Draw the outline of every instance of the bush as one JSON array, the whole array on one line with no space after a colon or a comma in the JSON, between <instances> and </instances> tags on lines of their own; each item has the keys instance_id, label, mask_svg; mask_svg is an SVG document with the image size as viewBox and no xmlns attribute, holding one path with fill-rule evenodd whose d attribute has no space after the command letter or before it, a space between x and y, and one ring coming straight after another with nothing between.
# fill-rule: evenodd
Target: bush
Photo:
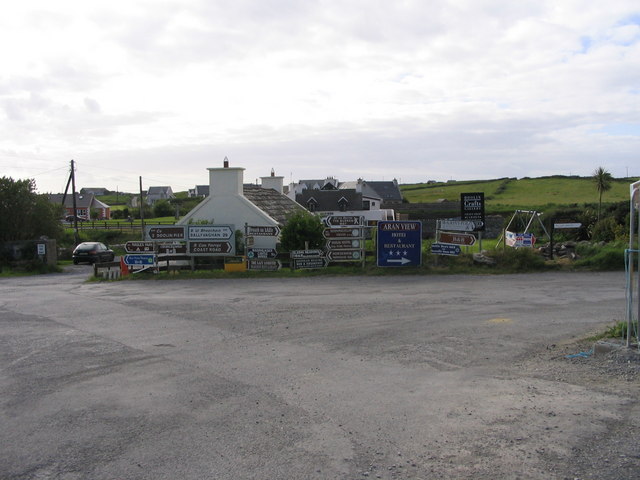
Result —
<instances>
[{"instance_id":1,"label":"bush","mask_svg":"<svg viewBox=\"0 0 640 480\"><path fill-rule=\"evenodd\" d=\"M574 266L588 268L592 270L599 270L603 271L612 270L622 270L625 268L624 255L624 247L613 245L609 245L601 247L593 246L589 248L582 247L579 251L586 256L576 261Z\"/></svg>"},{"instance_id":2,"label":"bush","mask_svg":"<svg viewBox=\"0 0 640 480\"><path fill-rule=\"evenodd\" d=\"M514 272L539 271L547 268L544 258L539 254L528 248L507 248L505 249L497 249L489 255L495 259L498 266Z\"/></svg>"},{"instance_id":3,"label":"bush","mask_svg":"<svg viewBox=\"0 0 640 480\"><path fill-rule=\"evenodd\" d=\"M305 243L307 243L309 248L322 248L325 243L323 235L324 227L319 217L303 210L299 210L291 215L288 220L286 225L282 228L281 241L281 247L286 251L296 250L305 248Z\"/></svg>"},{"instance_id":4,"label":"bush","mask_svg":"<svg viewBox=\"0 0 640 480\"><path fill-rule=\"evenodd\" d=\"M592 241L598 241L611 242L624 236L624 227L618 223L614 217L607 217L594 224L592 231Z\"/></svg>"},{"instance_id":5,"label":"bush","mask_svg":"<svg viewBox=\"0 0 640 480\"><path fill-rule=\"evenodd\" d=\"M154 203L153 210L154 217L164 217L173 216L175 213L175 208L166 200L160 200Z\"/></svg>"}]
</instances>

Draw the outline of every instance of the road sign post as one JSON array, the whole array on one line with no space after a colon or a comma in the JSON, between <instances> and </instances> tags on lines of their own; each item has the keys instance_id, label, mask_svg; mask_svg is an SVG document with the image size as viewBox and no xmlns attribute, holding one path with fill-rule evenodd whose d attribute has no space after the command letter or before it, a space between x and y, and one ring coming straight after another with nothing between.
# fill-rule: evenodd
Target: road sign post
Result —
<instances>
[{"instance_id":1,"label":"road sign post","mask_svg":"<svg viewBox=\"0 0 640 480\"><path fill-rule=\"evenodd\" d=\"M277 257L277 250L273 248L264 248L252 247L247 249L247 258L252 259L272 259Z\"/></svg>"},{"instance_id":2,"label":"road sign post","mask_svg":"<svg viewBox=\"0 0 640 480\"><path fill-rule=\"evenodd\" d=\"M168 226L158 225L147 225L145 228L145 238L158 241L177 240L182 241L186 240L185 231L185 227L183 226L172 225Z\"/></svg>"},{"instance_id":3,"label":"road sign post","mask_svg":"<svg viewBox=\"0 0 640 480\"><path fill-rule=\"evenodd\" d=\"M484 231L485 227L485 205L484 192L476 192L472 193L460 193L461 215L461 220L466 221L473 221L475 225L474 231Z\"/></svg>"},{"instance_id":4,"label":"road sign post","mask_svg":"<svg viewBox=\"0 0 640 480\"><path fill-rule=\"evenodd\" d=\"M195 256L232 256L235 254L233 245L227 241L190 241L188 244L188 254Z\"/></svg>"},{"instance_id":5,"label":"road sign post","mask_svg":"<svg viewBox=\"0 0 640 480\"><path fill-rule=\"evenodd\" d=\"M128 254L124 256L124 264L131 266L150 266L154 265L155 261L155 254Z\"/></svg>"},{"instance_id":6,"label":"road sign post","mask_svg":"<svg viewBox=\"0 0 640 480\"><path fill-rule=\"evenodd\" d=\"M325 222L328 227L339 227L358 226L362 226L364 223L364 217L362 216L345 215L341 216L334 215L326 217Z\"/></svg>"},{"instance_id":7,"label":"road sign post","mask_svg":"<svg viewBox=\"0 0 640 480\"><path fill-rule=\"evenodd\" d=\"M276 271L280 269L282 265L280 261L276 259L271 259L256 258L252 259L247 259L247 266L249 270L270 271Z\"/></svg>"},{"instance_id":8,"label":"road sign post","mask_svg":"<svg viewBox=\"0 0 640 480\"><path fill-rule=\"evenodd\" d=\"M280 235L280 228L277 226L254 226L246 225L246 236L261 236L276 237Z\"/></svg>"},{"instance_id":9,"label":"road sign post","mask_svg":"<svg viewBox=\"0 0 640 480\"><path fill-rule=\"evenodd\" d=\"M234 235L234 228L230 225L187 225L188 239L191 240L230 240Z\"/></svg>"},{"instance_id":10,"label":"road sign post","mask_svg":"<svg viewBox=\"0 0 640 480\"><path fill-rule=\"evenodd\" d=\"M440 232L438 238L439 236L439 243L460 245L469 246L473 246L476 242L476 238L473 234L467 233L456 233Z\"/></svg>"},{"instance_id":11,"label":"road sign post","mask_svg":"<svg viewBox=\"0 0 640 480\"><path fill-rule=\"evenodd\" d=\"M438 255L452 256L456 256L460 255L461 251L461 247L459 245L451 244L439 243L435 242L437 243L432 243L431 248L431 253Z\"/></svg>"},{"instance_id":12,"label":"road sign post","mask_svg":"<svg viewBox=\"0 0 640 480\"><path fill-rule=\"evenodd\" d=\"M125 251L128 253L154 253L154 242L150 241L129 241L125 243Z\"/></svg>"},{"instance_id":13,"label":"road sign post","mask_svg":"<svg viewBox=\"0 0 640 480\"><path fill-rule=\"evenodd\" d=\"M422 257L422 223L418 221L378 221L377 238L377 265L382 267L421 266Z\"/></svg>"}]
</instances>

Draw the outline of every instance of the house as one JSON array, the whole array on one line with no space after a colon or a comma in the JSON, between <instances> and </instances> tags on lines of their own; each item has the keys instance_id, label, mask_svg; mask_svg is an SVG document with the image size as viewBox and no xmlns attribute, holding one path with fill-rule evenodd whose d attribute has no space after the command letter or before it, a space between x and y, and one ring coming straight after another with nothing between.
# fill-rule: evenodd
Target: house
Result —
<instances>
[{"instance_id":1,"label":"house","mask_svg":"<svg viewBox=\"0 0 640 480\"><path fill-rule=\"evenodd\" d=\"M353 189L341 189L337 190L305 190L296 196L296 202L303 206L311 212L323 213L337 211L343 212L357 210L365 210L363 203L362 194Z\"/></svg>"},{"instance_id":2,"label":"house","mask_svg":"<svg viewBox=\"0 0 640 480\"><path fill-rule=\"evenodd\" d=\"M328 177L324 180L302 180L295 184L290 184L288 196L309 210L325 216L337 214L344 215L362 215L368 220L393 220L396 214L388 205L394 205L399 194L401 203L401 195L396 182L369 182L359 179L355 182L340 182L333 177ZM397 193L392 192L394 184ZM385 204L385 196L388 200Z\"/></svg>"},{"instance_id":3,"label":"house","mask_svg":"<svg viewBox=\"0 0 640 480\"><path fill-rule=\"evenodd\" d=\"M170 186L151 186L148 190L146 197L146 201L149 205L153 206L157 201L162 200L167 200L175 198L172 190Z\"/></svg>"},{"instance_id":4,"label":"house","mask_svg":"<svg viewBox=\"0 0 640 480\"><path fill-rule=\"evenodd\" d=\"M231 225L237 230L242 230L245 224L252 226L281 226L285 224L288 216L295 211L304 210L301 206L282 194L283 186L283 177L276 177L274 173L268 177L262 177L262 185L243 185L244 168L238 167L230 167L227 159L222 168L208 168L209 174L209 195L177 223L183 225L195 222L209 222L219 225ZM254 247L274 248L277 239L273 237L255 237Z\"/></svg>"},{"instance_id":5,"label":"house","mask_svg":"<svg viewBox=\"0 0 640 480\"><path fill-rule=\"evenodd\" d=\"M381 208L392 208L402 204L403 202L403 198L397 180L393 179L392 181L364 181L362 182L372 189L376 194L382 198Z\"/></svg>"},{"instance_id":6,"label":"house","mask_svg":"<svg viewBox=\"0 0 640 480\"><path fill-rule=\"evenodd\" d=\"M201 197L203 198L208 196L209 194L209 185L196 185L194 189L189 189L188 192L188 197L192 198L197 197Z\"/></svg>"},{"instance_id":7,"label":"house","mask_svg":"<svg viewBox=\"0 0 640 480\"><path fill-rule=\"evenodd\" d=\"M94 194L84 194L76 193L75 196L76 209L75 214L77 217L89 220L95 220L110 219L110 206L96 199ZM73 200L73 195L67 194L64 203L65 215L74 215ZM62 204L64 194L48 194L49 202L56 204Z\"/></svg>"}]
</instances>

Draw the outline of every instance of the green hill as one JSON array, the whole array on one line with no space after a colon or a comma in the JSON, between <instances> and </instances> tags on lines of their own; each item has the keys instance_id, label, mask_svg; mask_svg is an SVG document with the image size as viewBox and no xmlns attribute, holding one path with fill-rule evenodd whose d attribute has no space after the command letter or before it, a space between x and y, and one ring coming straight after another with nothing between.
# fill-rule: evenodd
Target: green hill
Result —
<instances>
[{"instance_id":1,"label":"green hill","mask_svg":"<svg viewBox=\"0 0 640 480\"><path fill-rule=\"evenodd\" d=\"M436 202L440 200L459 201L461 192L484 192L486 206L501 210L518 209L539 209L546 206L577 205L588 203L592 204L598 202L598 193L591 177L563 176L552 176L536 178L506 178L490 180L466 181L429 184L411 184L401 185L401 191L406 200L411 203L425 203ZM629 185L638 179L623 178L612 180L612 188L603 194L603 204L625 201L629 201Z\"/></svg>"}]
</instances>

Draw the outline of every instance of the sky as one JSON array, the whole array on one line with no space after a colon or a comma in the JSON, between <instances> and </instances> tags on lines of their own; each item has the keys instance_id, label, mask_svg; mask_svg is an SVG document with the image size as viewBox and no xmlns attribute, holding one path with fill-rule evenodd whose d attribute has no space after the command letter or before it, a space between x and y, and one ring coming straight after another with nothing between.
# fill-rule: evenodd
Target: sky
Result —
<instances>
[{"instance_id":1,"label":"sky","mask_svg":"<svg viewBox=\"0 0 640 480\"><path fill-rule=\"evenodd\" d=\"M274 170L286 182L333 176L341 181L397 179L401 183L558 175L589 175L601 165L615 177L640 176L640 3L636 0L589 2L569 0L396 0L312 0L298 1L276 0L25 0L4 3L0 24L0 175L16 179L33 178L40 193L64 191L72 158L75 162L77 187L99 187L128 192L138 191L140 176L144 186L170 185L177 192L208 182L208 167L221 167L226 156L232 167L245 167L244 181L251 184Z\"/></svg>"}]
</instances>

